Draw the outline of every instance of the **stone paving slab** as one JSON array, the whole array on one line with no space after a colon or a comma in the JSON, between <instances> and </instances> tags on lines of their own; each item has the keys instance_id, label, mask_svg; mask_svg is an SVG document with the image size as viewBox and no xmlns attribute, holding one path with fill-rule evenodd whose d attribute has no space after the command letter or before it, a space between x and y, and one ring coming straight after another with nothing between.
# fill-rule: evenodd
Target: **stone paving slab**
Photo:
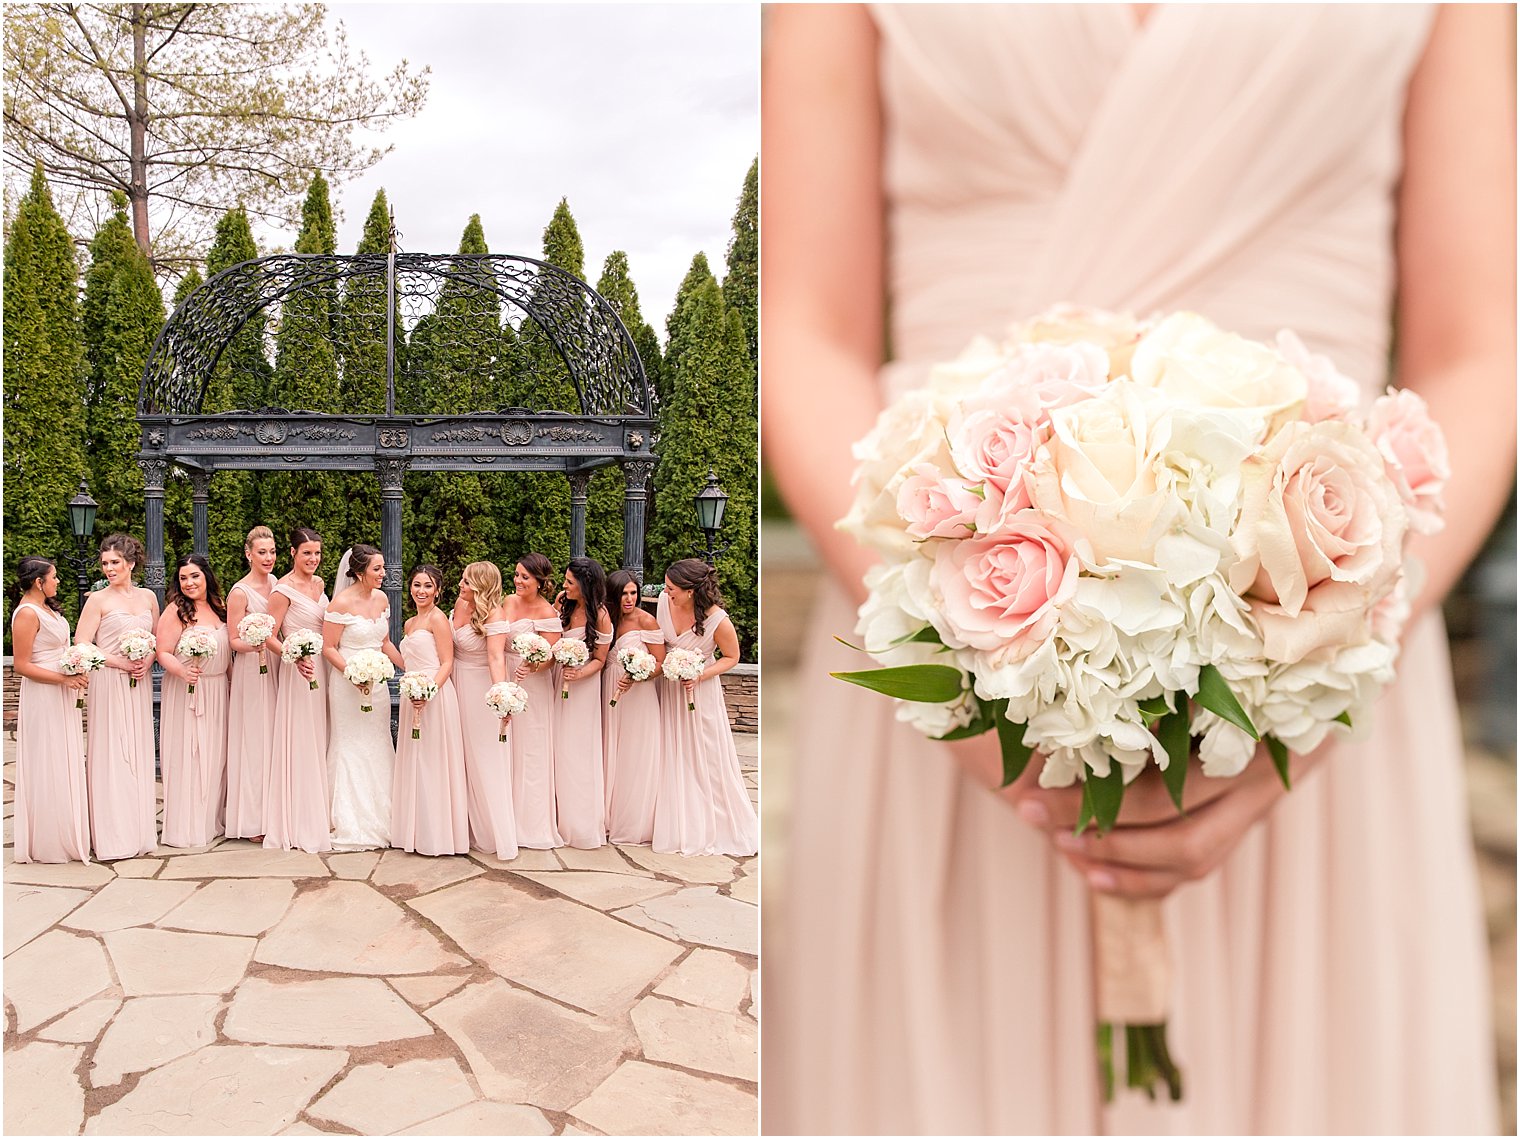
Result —
<instances>
[{"instance_id":1,"label":"stone paving slab","mask_svg":"<svg viewBox=\"0 0 1520 1139\"><path fill-rule=\"evenodd\" d=\"M751 955L758 955L759 923L757 907L719 894L714 886L686 888L675 894L650 900L616 912L616 916L672 939L739 951Z\"/></svg>"},{"instance_id":2,"label":"stone paving slab","mask_svg":"<svg viewBox=\"0 0 1520 1139\"><path fill-rule=\"evenodd\" d=\"M576 901L598 909L607 910L634 904L674 892L678 887L674 884L636 875L595 871L567 871L555 873L541 872L521 872L521 877L541 884Z\"/></svg>"},{"instance_id":3,"label":"stone paving slab","mask_svg":"<svg viewBox=\"0 0 1520 1139\"><path fill-rule=\"evenodd\" d=\"M293 878L326 877L331 873L318 855L299 851L281 851L267 850L239 841L223 849L204 854L196 854L170 859L161 874L161 878L259 878L280 877Z\"/></svg>"},{"instance_id":4,"label":"stone paving slab","mask_svg":"<svg viewBox=\"0 0 1520 1139\"><path fill-rule=\"evenodd\" d=\"M115 996L88 1001L64 1016L60 1017L38 1031L38 1038L68 1043L90 1043L94 1041L119 1010L123 1002Z\"/></svg>"},{"instance_id":5,"label":"stone paving slab","mask_svg":"<svg viewBox=\"0 0 1520 1139\"><path fill-rule=\"evenodd\" d=\"M203 932L255 936L266 932L286 913L295 894L295 884L287 879L247 880L215 880L201 886L184 902L165 915L157 924L169 928Z\"/></svg>"},{"instance_id":6,"label":"stone paving slab","mask_svg":"<svg viewBox=\"0 0 1520 1139\"><path fill-rule=\"evenodd\" d=\"M456 1135L532 1135L545 1136L554 1134L554 1126L542 1112L527 1105L498 1103L490 1101L478 1101L402 1131L398 1134L443 1136Z\"/></svg>"},{"instance_id":7,"label":"stone paving slab","mask_svg":"<svg viewBox=\"0 0 1520 1139\"><path fill-rule=\"evenodd\" d=\"M422 1008L435 1003L456 990L466 983L467 978L461 976L429 975L427 976L415 976L393 977L389 979L392 986L410 1003L415 1007Z\"/></svg>"},{"instance_id":8,"label":"stone paving slab","mask_svg":"<svg viewBox=\"0 0 1520 1139\"><path fill-rule=\"evenodd\" d=\"M379 887L404 888L414 895L429 892L480 875L486 871L464 858L420 855L393 848L384 852L369 879L372 884Z\"/></svg>"},{"instance_id":9,"label":"stone paving slab","mask_svg":"<svg viewBox=\"0 0 1520 1139\"><path fill-rule=\"evenodd\" d=\"M651 996L639 1002L632 1011L631 1016L646 1058L695 1070L747 1080L758 1081L758 1028L755 1022L737 1014L682 1004Z\"/></svg>"},{"instance_id":10,"label":"stone paving slab","mask_svg":"<svg viewBox=\"0 0 1520 1139\"><path fill-rule=\"evenodd\" d=\"M467 857L489 870L499 870L520 871L524 870L543 871L556 871L565 869L553 851L525 849L520 850L517 858L506 862L492 854L472 849Z\"/></svg>"},{"instance_id":11,"label":"stone paving slab","mask_svg":"<svg viewBox=\"0 0 1520 1139\"><path fill-rule=\"evenodd\" d=\"M633 1060L623 1065L590 1096L570 1110L574 1117L609 1135L728 1135L755 1134L754 1098L730 1084Z\"/></svg>"},{"instance_id":12,"label":"stone paving slab","mask_svg":"<svg viewBox=\"0 0 1520 1139\"><path fill-rule=\"evenodd\" d=\"M276 983L254 978L244 983L237 991L223 1025L223 1033L232 1040L250 1043L354 1047L431 1035L433 1028L377 978L339 978Z\"/></svg>"},{"instance_id":13,"label":"stone paving slab","mask_svg":"<svg viewBox=\"0 0 1520 1139\"><path fill-rule=\"evenodd\" d=\"M317 1120L335 1123L363 1134L389 1134L469 1104L477 1098L463 1071L454 1060L415 1060L393 1065L369 1064L356 1067L307 1109L307 1114Z\"/></svg>"},{"instance_id":14,"label":"stone paving slab","mask_svg":"<svg viewBox=\"0 0 1520 1139\"><path fill-rule=\"evenodd\" d=\"M24 1033L94 997L114 985L106 953L97 939L72 934L55 928L43 934L7 957L4 963L4 987L6 999L16 1008L16 1031Z\"/></svg>"},{"instance_id":15,"label":"stone paving slab","mask_svg":"<svg viewBox=\"0 0 1520 1139\"><path fill-rule=\"evenodd\" d=\"M653 990L655 994L722 1012L737 1012L749 993L750 979L756 973L747 969L729 954L706 948L694 950Z\"/></svg>"},{"instance_id":16,"label":"stone paving slab","mask_svg":"<svg viewBox=\"0 0 1520 1139\"><path fill-rule=\"evenodd\" d=\"M153 924L195 892L197 888L196 883L177 881L160 881L145 879L119 879L106 885L85 904L68 915L60 924L77 930L100 933Z\"/></svg>"},{"instance_id":17,"label":"stone paving slab","mask_svg":"<svg viewBox=\"0 0 1520 1139\"><path fill-rule=\"evenodd\" d=\"M89 899L92 895L88 890L34 886L6 883L4 887L4 954L8 955L50 928Z\"/></svg>"},{"instance_id":18,"label":"stone paving slab","mask_svg":"<svg viewBox=\"0 0 1520 1139\"><path fill-rule=\"evenodd\" d=\"M555 852L566 870L577 871L600 871L627 875L652 876L648 870L631 863L618 852L621 848L610 845L586 850L569 847L562 848Z\"/></svg>"},{"instance_id":19,"label":"stone paving slab","mask_svg":"<svg viewBox=\"0 0 1520 1139\"><path fill-rule=\"evenodd\" d=\"M108 864L95 862L87 863L74 862L58 864L30 863L13 863L8 863L3 880L8 884L16 884L92 888L101 887L114 880L115 876ZM11 853L11 845L7 842L7 853Z\"/></svg>"},{"instance_id":20,"label":"stone paving slab","mask_svg":"<svg viewBox=\"0 0 1520 1139\"><path fill-rule=\"evenodd\" d=\"M198 994L136 998L127 1001L112 1023L95 1051L89 1078L92 1086L101 1087L119 1083L125 1074L152 1069L213 1043L216 1038L214 1018L222 1003L220 996Z\"/></svg>"},{"instance_id":21,"label":"stone paving slab","mask_svg":"<svg viewBox=\"0 0 1520 1139\"><path fill-rule=\"evenodd\" d=\"M737 870L737 860L724 855L694 856L657 853L645 846L629 846L621 848L633 861L656 874L692 884L727 884L733 879Z\"/></svg>"},{"instance_id":22,"label":"stone paving slab","mask_svg":"<svg viewBox=\"0 0 1520 1139\"><path fill-rule=\"evenodd\" d=\"M143 857L141 858L120 860L111 864L117 878L154 878L162 868L165 860L154 857Z\"/></svg>"},{"instance_id":23,"label":"stone paving slab","mask_svg":"<svg viewBox=\"0 0 1520 1139\"><path fill-rule=\"evenodd\" d=\"M409 913L365 882L331 880L301 894L281 921L261 941L256 956L258 962L315 972L377 975L420 974L463 966L466 960L442 947L435 936L417 924Z\"/></svg>"},{"instance_id":24,"label":"stone paving slab","mask_svg":"<svg viewBox=\"0 0 1520 1139\"><path fill-rule=\"evenodd\" d=\"M337 853L327 856L327 863L333 874L339 878L361 880L367 879L379 862L381 851L360 851Z\"/></svg>"},{"instance_id":25,"label":"stone paving slab","mask_svg":"<svg viewBox=\"0 0 1520 1139\"><path fill-rule=\"evenodd\" d=\"M224 993L233 989L244 976L256 945L252 938L199 933L183 933L164 930L135 928L106 933L103 938L123 988L129 996L199 993Z\"/></svg>"},{"instance_id":26,"label":"stone paving slab","mask_svg":"<svg viewBox=\"0 0 1520 1139\"><path fill-rule=\"evenodd\" d=\"M6 1135L78 1135L84 1122L84 1091L73 1073L84 1051L83 1047L41 1042L35 1042L15 1050L7 1050L4 1062L4 1131Z\"/></svg>"}]
</instances>

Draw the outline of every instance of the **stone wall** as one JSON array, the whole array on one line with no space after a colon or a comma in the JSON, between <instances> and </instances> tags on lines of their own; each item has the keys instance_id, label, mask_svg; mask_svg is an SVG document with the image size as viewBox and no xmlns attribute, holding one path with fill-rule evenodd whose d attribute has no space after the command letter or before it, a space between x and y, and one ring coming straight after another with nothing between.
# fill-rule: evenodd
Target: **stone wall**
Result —
<instances>
[{"instance_id":1,"label":"stone wall","mask_svg":"<svg viewBox=\"0 0 1520 1139\"><path fill-rule=\"evenodd\" d=\"M759 665L741 663L721 676L731 728L736 732L755 734L759 729Z\"/></svg>"}]
</instances>

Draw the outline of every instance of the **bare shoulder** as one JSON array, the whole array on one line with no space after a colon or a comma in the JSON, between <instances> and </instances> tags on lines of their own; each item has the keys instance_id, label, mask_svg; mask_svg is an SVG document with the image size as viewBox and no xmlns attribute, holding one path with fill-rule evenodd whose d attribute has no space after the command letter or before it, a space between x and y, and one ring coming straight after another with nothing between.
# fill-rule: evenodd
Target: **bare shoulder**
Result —
<instances>
[{"instance_id":1,"label":"bare shoulder","mask_svg":"<svg viewBox=\"0 0 1520 1139\"><path fill-rule=\"evenodd\" d=\"M636 612L636 622L639 629L647 631L656 630L659 628L659 623L657 618L641 607Z\"/></svg>"}]
</instances>

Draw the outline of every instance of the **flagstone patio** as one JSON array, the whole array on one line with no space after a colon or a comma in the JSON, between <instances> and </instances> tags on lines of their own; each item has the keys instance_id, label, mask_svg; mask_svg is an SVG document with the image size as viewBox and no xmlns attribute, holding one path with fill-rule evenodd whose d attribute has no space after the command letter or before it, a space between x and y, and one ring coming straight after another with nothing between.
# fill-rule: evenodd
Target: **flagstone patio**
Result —
<instances>
[{"instance_id":1,"label":"flagstone patio","mask_svg":"<svg viewBox=\"0 0 1520 1139\"><path fill-rule=\"evenodd\" d=\"M754 1134L757 1130L758 859L665 856L640 847L525 852L509 863L475 851L468 857L428 858L395 851L318 855L263 850L239 839L107 864L22 865L11 862L14 738L4 744L4 1130L10 1134ZM758 801L757 736L735 734L751 795Z\"/></svg>"}]
</instances>

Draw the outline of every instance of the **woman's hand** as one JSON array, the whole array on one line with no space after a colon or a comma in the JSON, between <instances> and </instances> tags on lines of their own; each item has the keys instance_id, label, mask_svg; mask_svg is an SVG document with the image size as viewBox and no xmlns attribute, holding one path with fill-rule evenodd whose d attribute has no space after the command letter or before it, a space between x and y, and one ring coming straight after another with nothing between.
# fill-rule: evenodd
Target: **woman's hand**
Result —
<instances>
[{"instance_id":1,"label":"woman's hand","mask_svg":"<svg viewBox=\"0 0 1520 1139\"><path fill-rule=\"evenodd\" d=\"M415 711L420 712L426 709L428 701L414 698L411 702Z\"/></svg>"},{"instance_id":2,"label":"woman's hand","mask_svg":"<svg viewBox=\"0 0 1520 1139\"><path fill-rule=\"evenodd\" d=\"M631 689L633 682L631 678L625 674L619 680L616 685L616 698L621 699Z\"/></svg>"},{"instance_id":3,"label":"woman's hand","mask_svg":"<svg viewBox=\"0 0 1520 1139\"><path fill-rule=\"evenodd\" d=\"M84 690L88 688L89 680L88 674L84 673L76 674L59 674L63 676L61 683L67 688L77 690Z\"/></svg>"},{"instance_id":4,"label":"woman's hand","mask_svg":"<svg viewBox=\"0 0 1520 1139\"><path fill-rule=\"evenodd\" d=\"M693 698L697 684L701 681L695 680L685 680L681 682L689 701Z\"/></svg>"},{"instance_id":5,"label":"woman's hand","mask_svg":"<svg viewBox=\"0 0 1520 1139\"><path fill-rule=\"evenodd\" d=\"M566 682L570 682L578 680L584 675L583 667L568 668L563 671L562 676L562 680Z\"/></svg>"},{"instance_id":6,"label":"woman's hand","mask_svg":"<svg viewBox=\"0 0 1520 1139\"><path fill-rule=\"evenodd\" d=\"M310 656L304 656L297 659L296 666L303 678L309 682L314 679L315 669L315 658Z\"/></svg>"},{"instance_id":7,"label":"woman's hand","mask_svg":"<svg viewBox=\"0 0 1520 1139\"><path fill-rule=\"evenodd\" d=\"M185 677L189 683L194 684L200 679L202 666L198 659L194 658L187 662L184 669Z\"/></svg>"},{"instance_id":8,"label":"woman's hand","mask_svg":"<svg viewBox=\"0 0 1520 1139\"><path fill-rule=\"evenodd\" d=\"M112 655L107 658L107 665L127 673L132 679L141 681L147 673L149 667L147 658L134 661L123 656Z\"/></svg>"}]
</instances>

